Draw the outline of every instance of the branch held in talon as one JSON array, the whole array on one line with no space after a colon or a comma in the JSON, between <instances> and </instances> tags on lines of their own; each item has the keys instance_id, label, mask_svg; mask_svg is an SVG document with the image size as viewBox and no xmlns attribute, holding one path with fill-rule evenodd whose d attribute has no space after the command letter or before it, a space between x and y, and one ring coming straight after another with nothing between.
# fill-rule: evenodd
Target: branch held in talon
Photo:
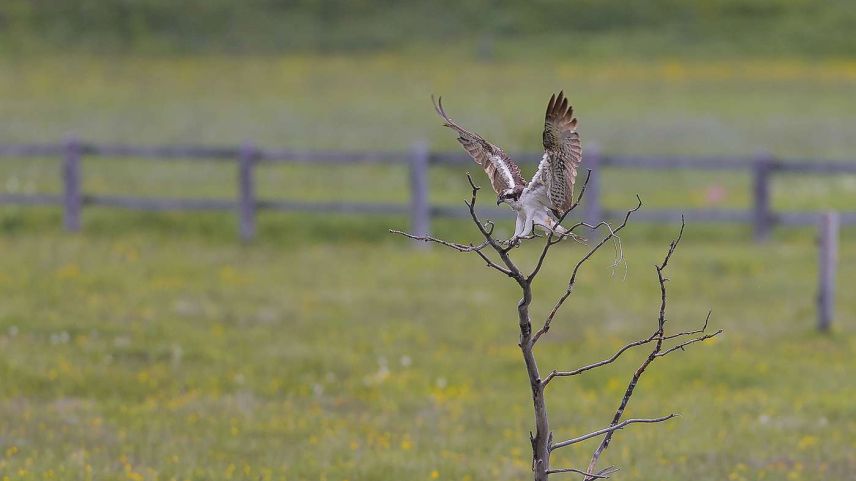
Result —
<instances>
[{"instance_id":1,"label":"branch held in talon","mask_svg":"<svg viewBox=\"0 0 856 481\"><path fill-rule=\"evenodd\" d=\"M552 95L546 110L543 135L544 154L536 172L531 181L525 181L519 168L503 150L477 134L463 128L446 114L440 97L435 103L435 109L444 121L444 126L451 128L457 132L459 141L473 160L485 170L497 195L497 205L507 203L517 214L515 232L511 240L512 244L522 238L531 238L536 225L546 232L562 236L569 231L559 224L565 214L574 206L573 193L577 170L582 161L582 147L573 110L564 94Z\"/></svg>"}]
</instances>

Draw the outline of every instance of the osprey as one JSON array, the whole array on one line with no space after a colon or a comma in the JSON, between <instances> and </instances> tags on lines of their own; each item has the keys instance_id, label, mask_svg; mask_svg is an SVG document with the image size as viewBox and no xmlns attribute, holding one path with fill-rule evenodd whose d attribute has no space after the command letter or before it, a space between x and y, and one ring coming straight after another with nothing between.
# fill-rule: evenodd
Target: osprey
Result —
<instances>
[{"instance_id":1,"label":"osprey","mask_svg":"<svg viewBox=\"0 0 856 481\"><path fill-rule=\"evenodd\" d=\"M444 125L458 132L458 140L473 160L485 170L497 195L497 204L506 203L517 213L515 233L511 241L530 236L536 224L545 231L562 235L568 232L557 221L573 204L573 194L577 168L582 162L582 150L580 137L576 129L577 121L573 114L573 110L562 92L551 96L546 110L543 136L544 154L531 181L525 182L518 167L502 149L487 141L479 135L463 128L449 117L444 111L441 97L434 105L437 112L444 120Z\"/></svg>"}]
</instances>

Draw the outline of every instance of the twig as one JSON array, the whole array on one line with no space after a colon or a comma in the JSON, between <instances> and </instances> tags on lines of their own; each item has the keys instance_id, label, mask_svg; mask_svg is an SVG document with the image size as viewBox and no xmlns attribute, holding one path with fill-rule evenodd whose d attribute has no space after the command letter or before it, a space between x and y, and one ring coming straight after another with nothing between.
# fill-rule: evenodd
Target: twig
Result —
<instances>
[{"instance_id":1,"label":"twig","mask_svg":"<svg viewBox=\"0 0 856 481\"><path fill-rule=\"evenodd\" d=\"M471 198L469 202L464 202L468 207L471 218L486 241L499 255L501 259L507 268L503 272L510 277L514 278L522 288L526 280L517 267L511 260L508 255L509 250L514 247L513 245L506 248L502 247L497 240L492 237L493 228L493 224L489 222L490 229L488 230L478 217L475 211L475 206L478 192L481 188L476 186L472 179L471 175L467 173L467 178L472 190Z\"/></svg>"},{"instance_id":2,"label":"twig","mask_svg":"<svg viewBox=\"0 0 856 481\"><path fill-rule=\"evenodd\" d=\"M531 282L539 272L542 266L550 247L558 243L565 238L573 235L572 229L568 230L565 233L561 234L554 240L555 233L550 229L543 248L536 265L531 273L527 276L527 280ZM564 220L579 204L585 192L591 176L591 169L588 169L586 177L576 201L571 207L560 216L556 224L559 227Z\"/></svg>"},{"instance_id":3,"label":"twig","mask_svg":"<svg viewBox=\"0 0 856 481\"><path fill-rule=\"evenodd\" d=\"M487 266L497 270L505 275L510 277L514 277L514 274L509 270L497 264L486 255L481 250L477 250L476 253L478 255L485 261Z\"/></svg>"},{"instance_id":4,"label":"twig","mask_svg":"<svg viewBox=\"0 0 856 481\"><path fill-rule=\"evenodd\" d=\"M437 243L455 250L459 252L469 253L471 252L475 253L485 261L487 266L497 270L507 276L513 277L512 272L505 268L497 264L481 251L490 244L487 240L478 245L468 244L464 244L447 241L429 236L416 236L399 230L389 229L390 233L401 235L408 238L420 241Z\"/></svg>"},{"instance_id":5,"label":"twig","mask_svg":"<svg viewBox=\"0 0 856 481\"><path fill-rule=\"evenodd\" d=\"M634 373L628 385L610 424L612 426L622 425L620 420L639 380L649 365L657 358L663 355L662 346L667 337L665 333L667 293L666 284L668 280L663 273L682 238L685 223L682 215L681 227L677 237L671 242L668 250L661 264L655 265L661 294L661 299L656 331L652 334L651 339L655 342L655 346ZM593 472L601 455L608 447L614 432L609 431L594 452L588 468L588 472ZM721 330L713 334L700 337L674 347L666 352L672 352L677 349L681 349L691 343L715 336L722 332ZM683 335L692 335L697 331L690 331L672 336L671 338ZM709 312L701 331L707 328L710 313ZM596 479L588 476L585 481Z\"/></svg>"},{"instance_id":6,"label":"twig","mask_svg":"<svg viewBox=\"0 0 856 481\"><path fill-rule=\"evenodd\" d=\"M639 423L657 423L666 421L679 415L673 412L672 414L656 418L628 419L619 423L611 425L607 427L587 434L551 445L551 450L557 449L584 441L605 434L610 434L625 427L630 424Z\"/></svg>"},{"instance_id":7,"label":"twig","mask_svg":"<svg viewBox=\"0 0 856 481\"><path fill-rule=\"evenodd\" d=\"M601 361L594 363L569 371L562 371L554 370L541 382L546 386L554 377L565 377L578 375L590 370L609 364L617 360L623 353L632 348L652 342L657 339L657 331L650 336L627 344L610 357ZM675 346L666 351L657 353L656 357L661 357L676 350L683 350L685 346L711 338L725 332L721 329L713 333L690 340ZM711 311L708 311L704 324L700 329L682 332L662 337L665 340L669 340L684 336L697 334L705 332L709 322Z\"/></svg>"},{"instance_id":8,"label":"twig","mask_svg":"<svg viewBox=\"0 0 856 481\"><path fill-rule=\"evenodd\" d=\"M600 479L607 479L611 476L608 476L619 470L616 468L610 467L614 469L606 469L601 472L597 473L588 473L584 471L578 469L572 468L559 468L555 469L547 470L546 474L569 473L574 473L583 475L591 478Z\"/></svg>"},{"instance_id":9,"label":"twig","mask_svg":"<svg viewBox=\"0 0 856 481\"><path fill-rule=\"evenodd\" d=\"M664 337L664 340L668 340L683 336L692 335L702 333L706 331L710 318L712 311L709 310L703 325L700 329L690 331L680 332L675 334L669 335Z\"/></svg>"},{"instance_id":10,"label":"twig","mask_svg":"<svg viewBox=\"0 0 856 481\"><path fill-rule=\"evenodd\" d=\"M456 243L447 241L429 236L417 236L399 230L391 229L388 232L395 234L401 235L411 239L427 242L432 242L437 243L461 252L473 252L481 250L488 245L487 241L477 245Z\"/></svg>"},{"instance_id":11,"label":"twig","mask_svg":"<svg viewBox=\"0 0 856 481\"><path fill-rule=\"evenodd\" d=\"M679 350L684 351L686 346L712 338L722 333L723 332L722 328L716 331L716 332L695 338L692 339L679 344L665 351L656 353L656 357L662 357L666 355L675 351Z\"/></svg>"},{"instance_id":12,"label":"twig","mask_svg":"<svg viewBox=\"0 0 856 481\"><path fill-rule=\"evenodd\" d=\"M575 285L578 272L581 266L608 241L614 237L616 237L618 232L625 228L632 214L637 211L642 207L642 202L637 194L637 206L627 211L623 221L616 229L609 229L610 233L596 245L576 263L566 289L562 296L558 300L548 315L543 325L537 332L532 340L533 344L537 343L542 335L548 332L552 321L558 311L573 291ZM594 227L606 224L604 221Z\"/></svg>"},{"instance_id":13,"label":"twig","mask_svg":"<svg viewBox=\"0 0 856 481\"><path fill-rule=\"evenodd\" d=\"M611 363L615 361L626 351L630 349L653 341L656 337L652 336L647 338L638 340L630 343L624 346L609 358L595 363L591 364L569 371L560 371L554 370L541 382L546 386L553 378L558 377L574 376L582 373Z\"/></svg>"},{"instance_id":14,"label":"twig","mask_svg":"<svg viewBox=\"0 0 856 481\"><path fill-rule=\"evenodd\" d=\"M522 275L507 255L507 251L492 236L494 228L493 222L489 221L482 223L475 212L475 204L480 187L476 186L472 179L471 175L467 172L467 179L472 189L471 200L465 203L469 209L472 219L485 239L482 243L477 245L452 242L429 236L417 236L399 230L389 229L390 233L401 235L411 239L427 242L433 242L450 248L460 252L474 252L485 261L486 265L498 271L507 276L517 279L521 279ZM504 263L507 267L503 267L488 257L482 250L489 245L499 253Z\"/></svg>"}]
</instances>

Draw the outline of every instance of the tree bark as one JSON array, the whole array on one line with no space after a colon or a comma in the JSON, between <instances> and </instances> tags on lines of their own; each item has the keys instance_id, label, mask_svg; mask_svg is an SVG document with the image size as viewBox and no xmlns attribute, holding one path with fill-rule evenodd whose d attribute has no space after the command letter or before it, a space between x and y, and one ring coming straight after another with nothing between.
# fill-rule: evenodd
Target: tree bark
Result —
<instances>
[{"instance_id":1,"label":"tree bark","mask_svg":"<svg viewBox=\"0 0 856 481\"><path fill-rule=\"evenodd\" d=\"M533 453L533 468L535 481L547 481L548 477L551 436L544 396L544 388L533 352L532 333L531 322L529 316L529 305L531 301L531 285L527 280L520 283L524 295L518 304L520 335L519 345L521 349L527 370L533 399L536 432L534 436L530 435Z\"/></svg>"}]
</instances>

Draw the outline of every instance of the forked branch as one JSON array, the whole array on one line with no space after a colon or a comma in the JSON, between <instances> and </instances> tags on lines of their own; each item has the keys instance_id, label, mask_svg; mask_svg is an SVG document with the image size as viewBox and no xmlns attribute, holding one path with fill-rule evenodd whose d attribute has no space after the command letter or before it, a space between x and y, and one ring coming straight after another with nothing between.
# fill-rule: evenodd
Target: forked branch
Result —
<instances>
[{"instance_id":1,"label":"forked branch","mask_svg":"<svg viewBox=\"0 0 856 481\"><path fill-rule=\"evenodd\" d=\"M566 377L578 375L590 370L610 364L614 362L623 354L627 351L633 348L650 343L658 339L656 330L653 334L648 337L634 341L625 345L610 357L606 359L568 371L562 371L554 370L542 381L545 386L555 377ZM694 343L706 340L721 334L724 330L720 329L713 333L703 335L699 337L690 339L657 354L657 358L678 350L685 350L684 347ZM705 333L711 316L711 311L709 311L702 327L696 330L686 331L664 336L663 341L698 334Z\"/></svg>"},{"instance_id":2,"label":"forked branch","mask_svg":"<svg viewBox=\"0 0 856 481\"><path fill-rule=\"evenodd\" d=\"M599 436L606 434L609 435L615 431L623 428L630 424L639 423L657 423L666 421L678 415L673 413L668 415L656 418L629 419L602 429L595 431L564 441L551 445L551 450L557 449L574 444Z\"/></svg>"},{"instance_id":3,"label":"forked branch","mask_svg":"<svg viewBox=\"0 0 856 481\"><path fill-rule=\"evenodd\" d=\"M620 403L611 421L610 426L622 425L621 419L640 379L648 367L654 360L678 349L682 349L687 345L717 336L722 330L683 342L673 348L663 351L663 344L665 340L687 335L693 335L700 330L679 333L668 337L665 333L667 297L666 283L669 279L664 276L664 272L672 256L681 240L685 225L683 217L681 227L677 237L671 242L668 250L661 264L655 266L661 294L661 299L656 331L649 337L654 343L654 347L634 373L630 380ZM587 470L590 473L594 473L600 457L609 445L615 430L607 432L594 452ZM704 332L708 324L710 313L709 313L700 332ZM585 481L597 479L594 476L588 476Z\"/></svg>"},{"instance_id":4,"label":"forked branch","mask_svg":"<svg viewBox=\"0 0 856 481\"><path fill-rule=\"evenodd\" d=\"M603 221L594 226L582 222L576 225L589 227L593 231L604 225L608 230L608 234L585 254L575 265L565 291L555 304L548 315L543 325L533 337L533 344L537 342L541 336L549 331L552 322L558 311L573 292L577 279L578 272L583 264L587 261L602 247L611 239L617 238L618 233L626 227L632 214L639 210L642 206L641 198L637 195L637 206L627 211L621 224L617 227L613 229L607 222Z\"/></svg>"},{"instance_id":5,"label":"forked branch","mask_svg":"<svg viewBox=\"0 0 856 481\"><path fill-rule=\"evenodd\" d=\"M426 242L432 242L451 248L460 252L474 252L480 250L489 245L487 241L477 245L471 244L464 244L447 241L429 236L417 236L395 229L390 229L389 232L395 234L401 235L411 239Z\"/></svg>"},{"instance_id":6,"label":"forked branch","mask_svg":"<svg viewBox=\"0 0 856 481\"><path fill-rule=\"evenodd\" d=\"M591 478L600 479L608 479L611 475L619 470L619 468L612 466L607 468L606 468L595 474L587 473L585 471L574 468L563 468L551 469L547 471L547 474L567 473L571 473L578 474Z\"/></svg>"}]
</instances>

